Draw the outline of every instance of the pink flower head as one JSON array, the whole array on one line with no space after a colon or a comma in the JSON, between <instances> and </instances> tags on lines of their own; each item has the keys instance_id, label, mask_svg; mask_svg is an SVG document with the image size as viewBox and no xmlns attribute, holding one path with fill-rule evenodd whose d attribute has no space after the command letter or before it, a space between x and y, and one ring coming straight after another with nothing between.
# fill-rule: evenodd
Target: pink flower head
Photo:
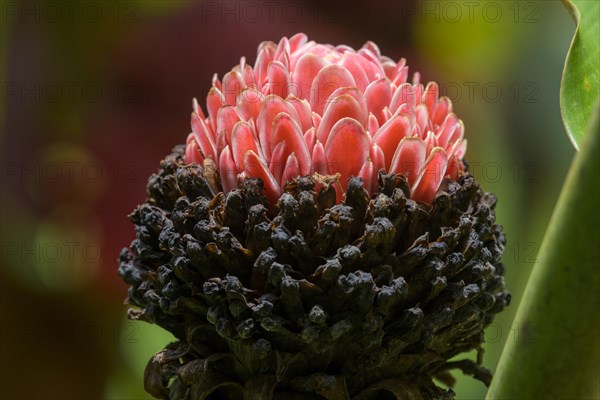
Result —
<instances>
[{"instance_id":1,"label":"pink flower head","mask_svg":"<svg viewBox=\"0 0 600 400\"><path fill-rule=\"evenodd\" d=\"M220 80L215 75L206 101L207 117L194 99L191 121L192 133L188 136L185 157L188 163L202 163L204 159L211 158L219 169L222 189L226 193L236 187L239 181L251 176L262 179L266 195L272 203L280 196L286 183L296 177L314 174L329 175L339 174L339 190L345 191L350 176L360 176L364 181L364 186L372 195L378 191L377 176L380 169L390 173L404 174L411 188L411 199L431 203L444 177L455 180L463 170L462 158L466 149L463 123L452 111L451 101L446 97L439 98L439 89L436 83L421 84L419 74L414 74L412 83L407 82L408 69L403 58L396 62L382 55L374 43L368 42L358 51L344 45L334 47L309 41L305 34L299 33L289 39L284 37L278 43L262 42L253 68L244 59Z\"/></svg>"}]
</instances>

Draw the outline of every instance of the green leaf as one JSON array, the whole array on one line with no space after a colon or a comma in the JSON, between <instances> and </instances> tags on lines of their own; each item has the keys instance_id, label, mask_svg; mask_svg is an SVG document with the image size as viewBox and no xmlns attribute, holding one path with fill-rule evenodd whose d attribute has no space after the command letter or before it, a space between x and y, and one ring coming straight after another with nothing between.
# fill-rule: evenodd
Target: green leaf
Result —
<instances>
[{"instance_id":1,"label":"green leaf","mask_svg":"<svg viewBox=\"0 0 600 400\"><path fill-rule=\"evenodd\" d=\"M562 0L571 14L577 26L566 60L561 84L560 99L562 118L568 134L574 146L578 150L586 129L591 119L594 108L599 98L600 86L600 2L596 0Z\"/></svg>"},{"instance_id":2,"label":"green leaf","mask_svg":"<svg viewBox=\"0 0 600 400\"><path fill-rule=\"evenodd\" d=\"M581 152L577 154L569 172L539 253L539 263L534 267L513 325L518 332L514 340L508 340L487 396L488 400L529 399L585 399L600 398L600 312L600 267L598 263L600 259L600 213L597 208L600 203L600 135L599 117L600 111L596 108L594 117L584 140Z\"/></svg>"}]
</instances>

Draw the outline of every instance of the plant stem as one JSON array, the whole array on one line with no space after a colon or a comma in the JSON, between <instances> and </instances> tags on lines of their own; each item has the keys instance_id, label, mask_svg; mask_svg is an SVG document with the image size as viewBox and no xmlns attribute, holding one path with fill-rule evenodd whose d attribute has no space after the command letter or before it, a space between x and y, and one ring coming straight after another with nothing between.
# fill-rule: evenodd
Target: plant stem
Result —
<instances>
[{"instance_id":1,"label":"plant stem","mask_svg":"<svg viewBox=\"0 0 600 400\"><path fill-rule=\"evenodd\" d=\"M487 395L487 400L540 399L600 399L600 164L598 112L596 116L570 169L538 256L539 263L534 267L515 319L515 324L518 334L506 343L497 371Z\"/></svg>"}]
</instances>

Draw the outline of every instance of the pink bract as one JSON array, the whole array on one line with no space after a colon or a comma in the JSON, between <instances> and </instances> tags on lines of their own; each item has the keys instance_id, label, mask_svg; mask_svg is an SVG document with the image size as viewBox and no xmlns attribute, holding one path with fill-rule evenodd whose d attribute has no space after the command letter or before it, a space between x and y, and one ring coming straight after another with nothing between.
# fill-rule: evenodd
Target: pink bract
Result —
<instances>
[{"instance_id":1,"label":"pink bract","mask_svg":"<svg viewBox=\"0 0 600 400\"><path fill-rule=\"evenodd\" d=\"M218 167L222 189L226 193L236 187L243 178L254 177L262 179L266 196L273 203L279 198L286 183L296 177L313 174L332 175L339 173L339 192L345 191L348 179L353 175L364 179L364 186L372 195L378 191L378 170L405 175L411 188L411 198L430 204L444 177L456 180L463 169L462 158L466 150L463 122L452 112L452 102L446 97L439 97L439 87L434 81L422 86L418 72L407 83L408 69L403 58L396 63L382 54L374 43L368 42L358 51L344 45L334 47L309 41L305 34L300 33L288 38L284 37L278 42L262 42L253 68L244 59L220 80L215 76L206 100L207 117L194 99L191 121L192 131L187 139L185 159L188 163L200 163L210 157Z\"/></svg>"}]
</instances>

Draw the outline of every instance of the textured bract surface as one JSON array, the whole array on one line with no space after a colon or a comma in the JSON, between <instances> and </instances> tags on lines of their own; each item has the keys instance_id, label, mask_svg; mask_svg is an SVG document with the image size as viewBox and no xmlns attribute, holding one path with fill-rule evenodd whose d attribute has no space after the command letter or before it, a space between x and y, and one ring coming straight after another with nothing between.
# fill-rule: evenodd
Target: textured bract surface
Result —
<instances>
[{"instance_id":1,"label":"textured bract surface","mask_svg":"<svg viewBox=\"0 0 600 400\"><path fill-rule=\"evenodd\" d=\"M379 175L378 195L370 196L358 178L349 179L345 199L337 199L332 185L308 176L290 181L275 205L270 206L259 179L245 179L243 186L216 195L211 188L212 173L201 166L183 162L184 147L179 147L161 163L160 171L148 180L148 199L131 214L138 238L121 254L119 272L129 286L130 317L161 325L179 339L154 356L148 365L145 378L146 389L158 398L239 400L278 399L453 399L453 392L434 385L433 377L451 385L453 380L448 371L458 368L489 384L490 374L478 361L448 361L461 353L481 348L484 327L509 303L510 295L504 290L503 267L499 260L506 240L494 218L495 196L483 192L467 172L454 181L444 180L430 206L410 199L410 188L403 175Z\"/></svg>"}]
</instances>

